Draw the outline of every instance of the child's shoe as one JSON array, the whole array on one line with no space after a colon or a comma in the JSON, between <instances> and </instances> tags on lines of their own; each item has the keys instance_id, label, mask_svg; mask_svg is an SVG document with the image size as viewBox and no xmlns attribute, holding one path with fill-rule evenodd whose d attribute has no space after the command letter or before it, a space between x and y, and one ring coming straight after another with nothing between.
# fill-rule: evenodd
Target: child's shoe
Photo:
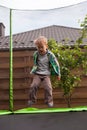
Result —
<instances>
[{"instance_id":1,"label":"child's shoe","mask_svg":"<svg viewBox=\"0 0 87 130\"><path fill-rule=\"evenodd\" d=\"M29 101L28 102L28 107L31 107L34 103L35 102Z\"/></svg>"},{"instance_id":2,"label":"child's shoe","mask_svg":"<svg viewBox=\"0 0 87 130\"><path fill-rule=\"evenodd\" d=\"M52 108L53 106L53 102L50 102L46 104L49 106L47 107Z\"/></svg>"}]
</instances>

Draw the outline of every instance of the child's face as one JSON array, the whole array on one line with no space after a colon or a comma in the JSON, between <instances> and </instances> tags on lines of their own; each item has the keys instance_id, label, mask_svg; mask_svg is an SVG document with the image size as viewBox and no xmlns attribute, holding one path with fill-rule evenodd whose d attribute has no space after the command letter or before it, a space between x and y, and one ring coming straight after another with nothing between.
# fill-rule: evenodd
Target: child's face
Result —
<instances>
[{"instance_id":1,"label":"child's face","mask_svg":"<svg viewBox=\"0 0 87 130\"><path fill-rule=\"evenodd\" d=\"M37 48L40 54L43 55L46 53L47 49L47 45L43 44L37 44Z\"/></svg>"}]
</instances>

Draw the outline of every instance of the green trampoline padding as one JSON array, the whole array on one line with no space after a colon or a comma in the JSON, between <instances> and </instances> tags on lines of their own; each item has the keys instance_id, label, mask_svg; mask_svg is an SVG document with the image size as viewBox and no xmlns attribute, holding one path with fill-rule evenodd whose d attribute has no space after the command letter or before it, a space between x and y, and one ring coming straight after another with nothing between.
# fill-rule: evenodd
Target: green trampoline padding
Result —
<instances>
[{"instance_id":1,"label":"green trampoline padding","mask_svg":"<svg viewBox=\"0 0 87 130\"><path fill-rule=\"evenodd\" d=\"M12 114L11 113L13 112L6 110L0 110L0 115Z\"/></svg>"},{"instance_id":2,"label":"green trampoline padding","mask_svg":"<svg viewBox=\"0 0 87 130\"><path fill-rule=\"evenodd\" d=\"M41 113L52 113L56 112L54 113L61 112L74 112L78 111L76 112L83 111L87 111L87 106L79 106L81 107L67 108L48 108L44 109L34 108L30 107L32 108L26 108L18 110L11 112L13 111L4 110L0 110L0 115L14 114L28 114L31 113L29 114L33 113L31 114L36 113L34 114Z\"/></svg>"},{"instance_id":3,"label":"green trampoline padding","mask_svg":"<svg viewBox=\"0 0 87 130\"><path fill-rule=\"evenodd\" d=\"M81 107L69 108L48 108L44 109L32 108L26 108L14 111L14 114L24 113L28 114L26 113L46 113L59 112L65 112L78 111L86 111L87 110L87 106L79 106Z\"/></svg>"}]
</instances>

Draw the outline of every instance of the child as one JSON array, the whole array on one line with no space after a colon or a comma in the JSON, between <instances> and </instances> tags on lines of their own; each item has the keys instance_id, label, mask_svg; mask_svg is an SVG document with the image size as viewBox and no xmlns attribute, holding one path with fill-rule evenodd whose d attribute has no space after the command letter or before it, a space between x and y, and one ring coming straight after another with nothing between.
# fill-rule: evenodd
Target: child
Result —
<instances>
[{"instance_id":1,"label":"child","mask_svg":"<svg viewBox=\"0 0 87 130\"><path fill-rule=\"evenodd\" d=\"M32 69L31 73L35 74L34 75L33 81L30 87L29 98L28 105L31 106L36 102L37 96L36 98L37 91L41 82L43 82L45 91L45 102L48 106L49 107L53 107L53 103L52 88L50 78L51 73L52 73L51 71L53 70L58 77L58 80L60 80L60 69L59 64L55 56L52 52L48 50L47 39L46 37L42 36L41 36L34 41L34 42L37 48L37 50L34 54L34 65Z\"/></svg>"}]
</instances>

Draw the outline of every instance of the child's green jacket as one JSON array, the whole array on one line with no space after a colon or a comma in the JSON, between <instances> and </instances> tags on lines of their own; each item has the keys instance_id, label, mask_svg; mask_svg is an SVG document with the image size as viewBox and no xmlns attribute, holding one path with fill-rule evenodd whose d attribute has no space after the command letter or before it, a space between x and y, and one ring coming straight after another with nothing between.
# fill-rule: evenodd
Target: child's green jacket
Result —
<instances>
[{"instance_id":1,"label":"child's green jacket","mask_svg":"<svg viewBox=\"0 0 87 130\"><path fill-rule=\"evenodd\" d=\"M51 51L47 50L47 53L49 61L50 67L51 75L56 75L60 76L60 67L58 62L55 56ZM37 69L37 63L38 55L38 51L36 51L33 56L34 60L34 65L30 73L35 73Z\"/></svg>"}]
</instances>

